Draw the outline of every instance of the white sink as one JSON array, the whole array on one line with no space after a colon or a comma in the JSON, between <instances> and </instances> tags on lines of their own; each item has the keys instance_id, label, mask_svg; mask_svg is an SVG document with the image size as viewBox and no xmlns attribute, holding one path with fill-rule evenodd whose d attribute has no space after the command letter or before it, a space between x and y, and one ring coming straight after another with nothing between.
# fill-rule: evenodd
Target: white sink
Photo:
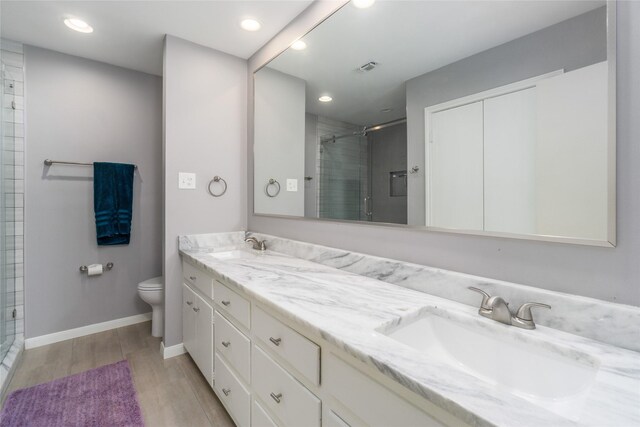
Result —
<instances>
[{"instance_id":1,"label":"white sink","mask_svg":"<svg viewBox=\"0 0 640 427\"><path fill-rule=\"evenodd\" d=\"M466 319L461 314L460 319L443 317L434 313L430 313L385 334L390 337L423 352L427 357L454 367L494 385L495 387L519 396L535 403L544 403L546 408L569 417L580 411L575 407L581 403L575 398L585 392L593 382L598 369L597 360L585 354L573 352L571 357L551 348L541 341L537 343L535 337L522 338L522 334L514 333L505 333L505 328L514 328L500 324L492 325L478 324L476 319ZM523 330L519 332L532 334L534 332Z\"/></svg>"},{"instance_id":2,"label":"white sink","mask_svg":"<svg viewBox=\"0 0 640 427\"><path fill-rule=\"evenodd\" d=\"M243 259L254 259L260 255L246 251L242 250L229 250L231 251L216 252L210 253L209 256L220 260Z\"/></svg>"}]
</instances>

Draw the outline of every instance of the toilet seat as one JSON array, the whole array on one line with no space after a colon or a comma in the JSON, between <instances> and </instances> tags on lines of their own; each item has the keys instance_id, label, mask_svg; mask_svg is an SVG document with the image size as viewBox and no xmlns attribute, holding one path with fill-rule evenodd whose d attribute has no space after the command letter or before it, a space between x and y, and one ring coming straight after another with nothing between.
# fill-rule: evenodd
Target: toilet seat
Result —
<instances>
[{"instance_id":1,"label":"toilet seat","mask_svg":"<svg viewBox=\"0 0 640 427\"><path fill-rule=\"evenodd\" d=\"M138 284L138 290L143 291L156 291L164 289L164 281L162 276L160 276L143 281Z\"/></svg>"}]
</instances>

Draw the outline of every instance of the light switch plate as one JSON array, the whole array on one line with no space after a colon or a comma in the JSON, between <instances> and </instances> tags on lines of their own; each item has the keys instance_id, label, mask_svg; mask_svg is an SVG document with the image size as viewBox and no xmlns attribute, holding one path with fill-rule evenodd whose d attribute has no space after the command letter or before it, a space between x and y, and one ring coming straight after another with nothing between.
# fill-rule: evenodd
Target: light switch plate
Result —
<instances>
[{"instance_id":1,"label":"light switch plate","mask_svg":"<svg viewBox=\"0 0 640 427\"><path fill-rule=\"evenodd\" d=\"M286 190L292 192L297 192L298 190L298 180L296 179L287 179L286 182Z\"/></svg>"},{"instance_id":2,"label":"light switch plate","mask_svg":"<svg viewBox=\"0 0 640 427\"><path fill-rule=\"evenodd\" d=\"M181 189L195 189L196 187L196 174L194 173L188 173L180 172L178 175L178 188Z\"/></svg>"}]
</instances>

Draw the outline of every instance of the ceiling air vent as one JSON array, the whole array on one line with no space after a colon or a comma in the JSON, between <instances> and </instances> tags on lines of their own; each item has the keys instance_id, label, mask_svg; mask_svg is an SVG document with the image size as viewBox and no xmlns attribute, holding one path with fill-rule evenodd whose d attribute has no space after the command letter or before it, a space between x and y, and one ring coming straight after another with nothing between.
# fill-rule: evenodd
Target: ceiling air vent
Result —
<instances>
[{"instance_id":1,"label":"ceiling air vent","mask_svg":"<svg viewBox=\"0 0 640 427\"><path fill-rule=\"evenodd\" d=\"M372 61L363 65L358 68L358 71L363 72L368 72L374 69L379 64L376 62Z\"/></svg>"}]
</instances>

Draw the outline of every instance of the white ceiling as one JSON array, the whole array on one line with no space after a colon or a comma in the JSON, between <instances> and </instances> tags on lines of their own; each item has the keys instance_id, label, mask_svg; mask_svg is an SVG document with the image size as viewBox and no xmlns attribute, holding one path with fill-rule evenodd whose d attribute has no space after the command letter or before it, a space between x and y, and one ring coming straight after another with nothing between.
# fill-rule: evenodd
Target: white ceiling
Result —
<instances>
[{"instance_id":1,"label":"white ceiling","mask_svg":"<svg viewBox=\"0 0 640 427\"><path fill-rule=\"evenodd\" d=\"M360 125L377 124L405 116L405 81L472 55L550 26L604 5L605 1L537 1L389 1L379 0L369 9L358 9L349 3L302 39L308 44L307 50L299 51L289 49L270 63L269 67L303 79L307 82L307 111ZM369 61L376 61L380 65L371 72L362 73L355 70ZM332 95L333 103L319 103L318 97L324 94ZM380 113L384 108L394 108L391 113Z\"/></svg>"},{"instance_id":2,"label":"white ceiling","mask_svg":"<svg viewBox=\"0 0 640 427\"><path fill-rule=\"evenodd\" d=\"M20 42L158 75L162 75L162 46L164 34L169 34L243 58L248 58L310 4L311 0L251 1L152 1L13 1L1 0L0 5L0 28L2 37ZM94 28L94 33L84 34L72 31L63 24L63 19L71 16L82 18ZM253 18L261 22L262 28L256 32L248 32L239 28L239 21L245 18Z\"/></svg>"}]
</instances>

